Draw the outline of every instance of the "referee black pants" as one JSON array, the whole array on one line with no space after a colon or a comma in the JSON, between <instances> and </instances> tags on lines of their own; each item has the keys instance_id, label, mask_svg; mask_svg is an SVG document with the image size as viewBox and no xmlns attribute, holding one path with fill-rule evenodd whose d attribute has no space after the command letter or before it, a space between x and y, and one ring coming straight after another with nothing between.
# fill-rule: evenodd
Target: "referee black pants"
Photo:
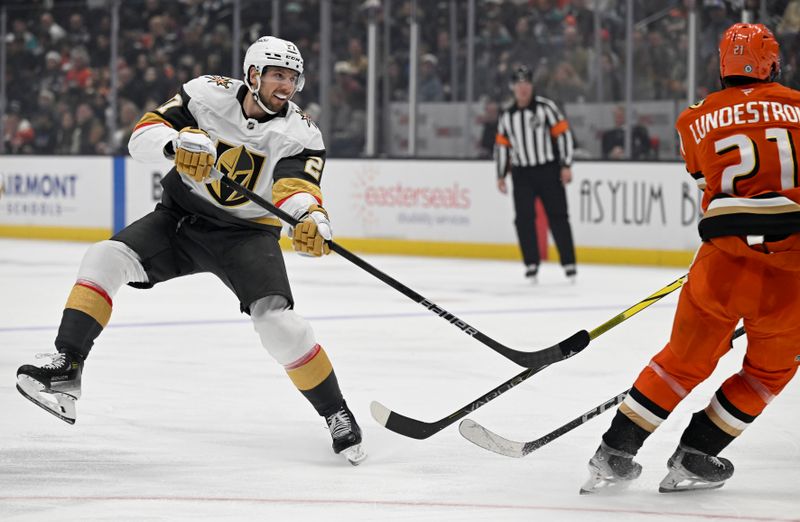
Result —
<instances>
[{"instance_id":1,"label":"referee black pants","mask_svg":"<svg viewBox=\"0 0 800 522\"><path fill-rule=\"evenodd\" d=\"M575 252L571 228L568 219L566 192L560 177L561 166L555 162L533 167L513 167L511 171L513 195L515 211L515 225L524 262L527 265L540 264L540 255L537 239L536 225L535 198L541 198L562 265L575 265Z\"/></svg>"}]
</instances>

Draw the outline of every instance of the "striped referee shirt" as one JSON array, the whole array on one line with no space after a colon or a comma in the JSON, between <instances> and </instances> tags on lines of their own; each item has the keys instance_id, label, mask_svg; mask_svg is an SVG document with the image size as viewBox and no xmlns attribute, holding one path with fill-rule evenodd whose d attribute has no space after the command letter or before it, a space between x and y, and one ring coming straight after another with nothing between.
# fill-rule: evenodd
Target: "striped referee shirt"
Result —
<instances>
[{"instance_id":1,"label":"striped referee shirt","mask_svg":"<svg viewBox=\"0 0 800 522\"><path fill-rule=\"evenodd\" d=\"M566 119L554 102L541 96L534 96L528 107L520 108L515 103L501 113L498 123L494 154L498 178L505 177L509 164L513 167L534 167L552 162L556 162L565 167L571 166L573 158L573 137Z\"/></svg>"}]
</instances>

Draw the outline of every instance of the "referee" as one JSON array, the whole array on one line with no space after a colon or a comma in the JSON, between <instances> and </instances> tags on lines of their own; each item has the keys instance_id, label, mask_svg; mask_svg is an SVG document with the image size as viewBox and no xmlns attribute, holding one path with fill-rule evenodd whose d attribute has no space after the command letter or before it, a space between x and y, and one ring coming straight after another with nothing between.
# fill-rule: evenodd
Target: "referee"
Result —
<instances>
[{"instance_id":1,"label":"referee","mask_svg":"<svg viewBox=\"0 0 800 522\"><path fill-rule=\"evenodd\" d=\"M519 66L512 73L511 84L515 100L499 116L494 155L497 171L497 182L499 191L505 195L508 190L506 180L507 172L511 172L515 213L515 225L526 271L525 276L536 283L540 260L536 231L535 197L541 198L565 274L570 281L574 282L576 274L575 254L572 233L568 218L565 186L572 178L573 138L566 119L553 101L533 94L532 71L524 66Z\"/></svg>"}]
</instances>

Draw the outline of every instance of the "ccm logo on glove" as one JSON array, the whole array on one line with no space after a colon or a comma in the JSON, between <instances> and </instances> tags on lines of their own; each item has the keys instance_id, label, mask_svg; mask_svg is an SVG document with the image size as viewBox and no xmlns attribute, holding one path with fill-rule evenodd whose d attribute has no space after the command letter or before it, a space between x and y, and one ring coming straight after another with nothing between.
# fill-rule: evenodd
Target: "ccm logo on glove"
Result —
<instances>
[{"instance_id":1,"label":"ccm logo on glove","mask_svg":"<svg viewBox=\"0 0 800 522\"><path fill-rule=\"evenodd\" d=\"M215 147L208 134L202 129L187 127L182 129L174 140L173 145L175 152L175 164L178 172L189 177L198 183L208 183L212 181L211 170L215 164L217 155Z\"/></svg>"},{"instance_id":2,"label":"ccm logo on glove","mask_svg":"<svg viewBox=\"0 0 800 522\"><path fill-rule=\"evenodd\" d=\"M318 257L326 255L330 252L329 245L324 241L332 239L332 229L326 212L320 205L313 205L308 209L308 213L294 229L292 236L293 249L302 255Z\"/></svg>"}]
</instances>

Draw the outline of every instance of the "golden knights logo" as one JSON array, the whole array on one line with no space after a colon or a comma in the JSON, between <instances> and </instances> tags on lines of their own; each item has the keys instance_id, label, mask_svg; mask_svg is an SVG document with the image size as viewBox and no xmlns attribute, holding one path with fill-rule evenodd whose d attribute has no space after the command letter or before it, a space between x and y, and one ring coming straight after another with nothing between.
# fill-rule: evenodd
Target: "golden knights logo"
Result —
<instances>
[{"instance_id":1,"label":"golden knights logo","mask_svg":"<svg viewBox=\"0 0 800 522\"><path fill-rule=\"evenodd\" d=\"M206 75L205 78L207 78L209 83L214 83L218 86L223 87L227 89L232 85L232 79L227 77L216 75Z\"/></svg>"},{"instance_id":2,"label":"golden knights logo","mask_svg":"<svg viewBox=\"0 0 800 522\"><path fill-rule=\"evenodd\" d=\"M301 120L306 122L309 128L313 125L316 127L317 126L315 122L311 119L311 116L307 113L299 109L295 109L295 112L300 116Z\"/></svg>"},{"instance_id":3,"label":"golden knights logo","mask_svg":"<svg viewBox=\"0 0 800 522\"><path fill-rule=\"evenodd\" d=\"M217 147L218 158L216 168L224 175L232 179L253 192L265 163L265 157L247 150L243 145L236 147L220 141ZM227 187L223 186L219 181L215 181L206 185L206 189L213 198L221 205L227 207L234 207L248 203L248 199Z\"/></svg>"}]
</instances>

